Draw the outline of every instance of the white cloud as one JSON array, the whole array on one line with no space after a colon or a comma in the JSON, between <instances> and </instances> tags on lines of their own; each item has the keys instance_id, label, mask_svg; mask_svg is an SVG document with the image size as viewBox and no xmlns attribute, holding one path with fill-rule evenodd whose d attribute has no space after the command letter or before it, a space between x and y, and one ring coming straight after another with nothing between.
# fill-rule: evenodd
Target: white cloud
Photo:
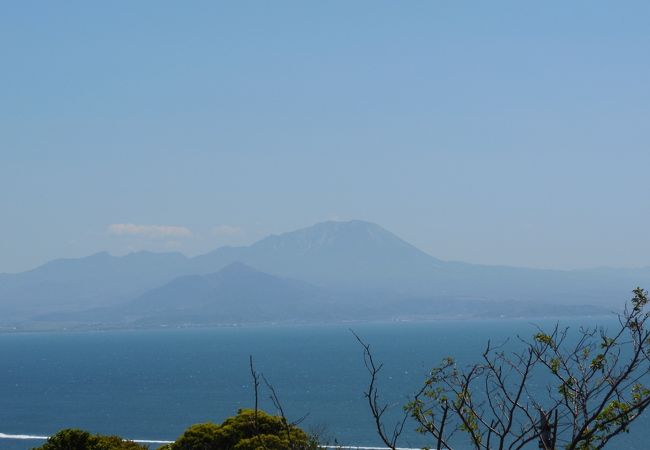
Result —
<instances>
[{"instance_id":1,"label":"white cloud","mask_svg":"<svg viewBox=\"0 0 650 450\"><path fill-rule=\"evenodd\" d=\"M212 234L216 236L228 237L239 236L243 234L243 229L239 227L235 226L227 225L220 225L212 229Z\"/></svg>"},{"instance_id":2,"label":"white cloud","mask_svg":"<svg viewBox=\"0 0 650 450\"><path fill-rule=\"evenodd\" d=\"M108 234L116 236L138 236L153 239L176 238L184 238L193 236L191 230L185 227L180 226L158 225L117 224L112 224L108 226Z\"/></svg>"}]
</instances>

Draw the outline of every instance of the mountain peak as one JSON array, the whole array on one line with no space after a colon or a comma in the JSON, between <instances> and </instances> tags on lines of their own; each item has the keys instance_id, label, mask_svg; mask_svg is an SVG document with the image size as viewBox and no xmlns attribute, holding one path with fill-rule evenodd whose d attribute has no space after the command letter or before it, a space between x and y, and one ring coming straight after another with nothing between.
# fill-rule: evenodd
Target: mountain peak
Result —
<instances>
[{"instance_id":1,"label":"mountain peak","mask_svg":"<svg viewBox=\"0 0 650 450\"><path fill-rule=\"evenodd\" d=\"M247 247L220 248L211 253L193 258L192 262L198 273L212 273L235 261L240 261L262 272L305 281L320 286L353 287L362 289L387 286L391 287L413 286L420 284L444 263L425 253L378 225L364 220L326 221L304 228L276 235L271 235Z\"/></svg>"},{"instance_id":2,"label":"mountain peak","mask_svg":"<svg viewBox=\"0 0 650 450\"><path fill-rule=\"evenodd\" d=\"M333 220L316 223L313 226L297 230L297 232L304 230L311 230L311 232L320 233L366 233L369 235L380 235L397 237L380 226L374 223L362 220L354 219L356 220L342 221L337 221Z\"/></svg>"},{"instance_id":3,"label":"mountain peak","mask_svg":"<svg viewBox=\"0 0 650 450\"><path fill-rule=\"evenodd\" d=\"M351 247L370 246L414 248L407 243L378 225L370 222L359 220L351 220L349 221L327 221L318 223L312 226L276 235L272 235L255 243L253 247L269 249L291 248L296 251L309 252L329 248L347 249Z\"/></svg>"}]
</instances>

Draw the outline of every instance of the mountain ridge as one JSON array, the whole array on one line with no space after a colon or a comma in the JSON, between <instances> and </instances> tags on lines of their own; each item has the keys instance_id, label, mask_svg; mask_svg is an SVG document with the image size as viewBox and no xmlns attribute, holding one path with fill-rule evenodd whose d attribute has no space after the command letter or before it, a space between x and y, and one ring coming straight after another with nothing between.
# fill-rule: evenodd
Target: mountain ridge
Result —
<instances>
[{"instance_id":1,"label":"mountain ridge","mask_svg":"<svg viewBox=\"0 0 650 450\"><path fill-rule=\"evenodd\" d=\"M268 236L247 246L225 246L195 257L189 257L177 252L135 252L120 257L101 252L82 258L57 259L25 272L14 274L0 274L0 321L18 323L58 313L71 313L125 305L183 276L201 276L217 273L235 262L229 269L252 270L271 276L303 282L345 301L338 303L340 307L367 311L371 316L375 310L396 315L400 306L413 299L442 299L451 305L471 299L494 303L514 302L532 310L550 304L614 306L627 299L630 290L638 285L650 286L650 269L580 269L571 271L493 266L441 260L431 256L376 224L356 220L344 222L328 221L289 232Z\"/></svg>"}]
</instances>

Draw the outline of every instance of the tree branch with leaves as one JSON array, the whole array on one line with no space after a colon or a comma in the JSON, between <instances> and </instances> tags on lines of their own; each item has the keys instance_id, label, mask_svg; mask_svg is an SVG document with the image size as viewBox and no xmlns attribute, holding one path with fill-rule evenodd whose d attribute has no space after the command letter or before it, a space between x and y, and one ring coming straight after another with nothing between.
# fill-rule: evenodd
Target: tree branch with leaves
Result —
<instances>
[{"instance_id":1,"label":"tree branch with leaves","mask_svg":"<svg viewBox=\"0 0 650 450\"><path fill-rule=\"evenodd\" d=\"M640 416L650 404L650 390L644 385L650 372L650 334L647 291L636 287L633 297L622 313L614 330L599 328L580 328L576 334L558 326L547 333L540 329L528 340L519 338L515 343L520 350L508 350L506 343L496 346L488 343L478 363L462 366L450 356L430 371L421 388L404 407L405 416L390 435L386 431L382 420L388 406L380 404L376 378L382 366L373 359L369 346L356 335L364 350L364 360L370 375L369 387L365 394L380 437L390 449L395 449L408 416L416 422L416 431L432 437L437 449L452 449L465 434L471 447L478 450L518 450L536 445L545 450L550 450L560 446L569 450L587 450L604 448L616 435L629 429L630 424Z\"/></svg>"}]
</instances>

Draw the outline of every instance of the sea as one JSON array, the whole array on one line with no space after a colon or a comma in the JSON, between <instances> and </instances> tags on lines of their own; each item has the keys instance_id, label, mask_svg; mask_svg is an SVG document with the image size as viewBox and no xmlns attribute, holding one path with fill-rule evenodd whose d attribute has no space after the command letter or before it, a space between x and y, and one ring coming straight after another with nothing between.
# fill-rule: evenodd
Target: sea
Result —
<instances>
[{"instance_id":1,"label":"sea","mask_svg":"<svg viewBox=\"0 0 650 450\"><path fill-rule=\"evenodd\" d=\"M142 440L175 440L189 425L205 422L219 423L242 408L253 408L255 398L249 364L250 356L256 369L274 387L288 420L303 419L300 425L305 430L318 433L322 442L332 445L355 446L383 446L376 432L364 393L369 381L361 346L352 331L369 344L375 360L383 365L378 377L379 398L390 407L385 422L390 429L401 415L401 407L421 385L429 370L447 356L452 356L462 365L479 360L488 341L514 349L521 345L518 337L529 338L541 328L549 330L558 323L554 320L504 319L321 325L279 325L113 331L2 333L0 341L0 436L46 436L68 427ZM642 416L629 433L616 437L607 448L616 449L650 449L650 419ZM416 425L408 421L398 446L412 448L435 447L433 440L414 431ZM561 325L577 331L580 326L616 327L614 320L583 318L561 321ZM0 449L23 450L42 445L42 440L1 438ZM262 383L259 394L260 408L275 414L268 388ZM468 448L460 440L459 449Z\"/></svg>"}]
</instances>

